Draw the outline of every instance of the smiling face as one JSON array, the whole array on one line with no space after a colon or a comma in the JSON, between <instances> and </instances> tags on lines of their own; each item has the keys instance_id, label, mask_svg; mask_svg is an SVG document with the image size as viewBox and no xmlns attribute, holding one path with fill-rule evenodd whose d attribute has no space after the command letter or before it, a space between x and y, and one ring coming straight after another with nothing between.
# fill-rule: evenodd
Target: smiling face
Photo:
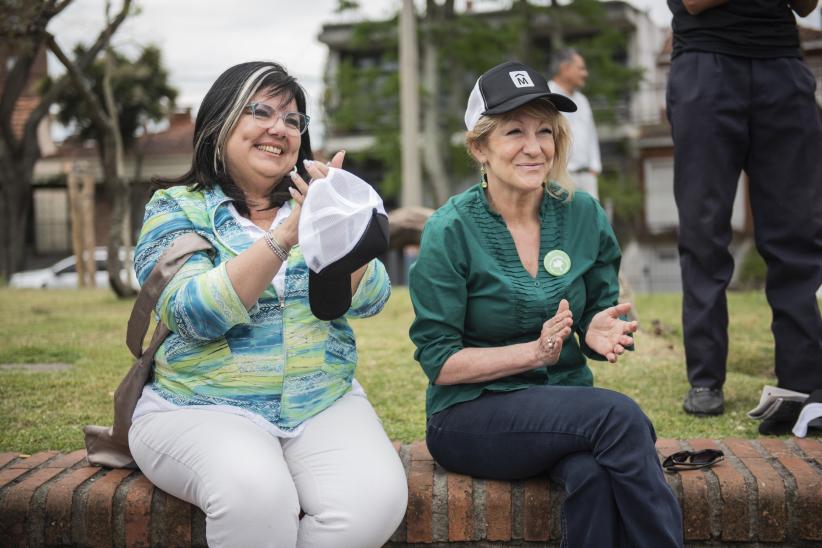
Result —
<instances>
[{"instance_id":1,"label":"smiling face","mask_svg":"<svg viewBox=\"0 0 822 548\"><path fill-rule=\"evenodd\" d=\"M289 133L285 124L279 114L298 111L297 105L294 99L284 103L282 95L271 96L264 90L260 90L248 103L265 103L277 112L276 120L273 126L267 129L259 127L250 111L244 111L228 138L225 147L225 162L229 174L236 184L247 193L256 194L265 193L296 165L302 136Z\"/></svg>"},{"instance_id":2,"label":"smiling face","mask_svg":"<svg viewBox=\"0 0 822 548\"><path fill-rule=\"evenodd\" d=\"M490 187L505 191L514 191L518 193L541 192L543 183L547 181L553 166L555 154L554 124L551 119L527 113L520 109L502 119L484 141L471 146L471 150L477 160L485 166Z\"/></svg>"}]
</instances>

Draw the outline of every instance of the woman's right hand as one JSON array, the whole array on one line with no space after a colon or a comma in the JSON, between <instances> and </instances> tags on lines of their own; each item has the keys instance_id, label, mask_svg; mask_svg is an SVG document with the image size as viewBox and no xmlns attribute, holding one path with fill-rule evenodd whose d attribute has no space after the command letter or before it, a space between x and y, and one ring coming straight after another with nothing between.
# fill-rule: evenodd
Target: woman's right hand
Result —
<instances>
[{"instance_id":1,"label":"woman's right hand","mask_svg":"<svg viewBox=\"0 0 822 548\"><path fill-rule=\"evenodd\" d=\"M553 317L544 322L539 339L536 341L537 345L537 362L543 365L551 366L557 363L561 352L564 340L571 334L573 323L573 315L570 309L569 303L566 299L562 299L559 304L557 311Z\"/></svg>"}]
</instances>

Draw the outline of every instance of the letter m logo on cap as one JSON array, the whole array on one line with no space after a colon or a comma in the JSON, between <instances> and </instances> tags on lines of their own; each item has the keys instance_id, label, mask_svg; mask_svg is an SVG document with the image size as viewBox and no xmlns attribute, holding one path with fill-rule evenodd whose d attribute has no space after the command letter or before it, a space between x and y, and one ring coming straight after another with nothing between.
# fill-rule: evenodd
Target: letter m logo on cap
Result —
<instances>
[{"instance_id":1,"label":"letter m logo on cap","mask_svg":"<svg viewBox=\"0 0 822 548\"><path fill-rule=\"evenodd\" d=\"M535 87L529 75L526 71L512 71L508 73L514 84L517 88L530 87Z\"/></svg>"}]
</instances>

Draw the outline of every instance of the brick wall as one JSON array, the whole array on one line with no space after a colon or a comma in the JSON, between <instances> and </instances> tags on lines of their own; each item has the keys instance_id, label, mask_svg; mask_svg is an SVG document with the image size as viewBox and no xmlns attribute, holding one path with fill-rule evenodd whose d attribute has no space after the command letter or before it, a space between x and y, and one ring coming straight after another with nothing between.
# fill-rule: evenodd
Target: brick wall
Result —
<instances>
[{"instance_id":1,"label":"brick wall","mask_svg":"<svg viewBox=\"0 0 822 548\"><path fill-rule=\"evenodd\" d=\"M65 454L42 452L32 456L0 452L0 546L205 546L205 517L198 509L153 487L139 471L99 469L87 465L84 450ZM822 545L822 442L816 439L791 439L658 441L657 448L662 456L683 449L721 448L727 459L711 469L666 475L683 508L686 542L692 547L711 546L809 547ZM406 468L409 481L409 504L406 519L389 542L388 546L508 546L559 546L559 510L564 497L561 489L544 478L510 482L480 480L446 472L434 463L422 441L406 445L395 445Z\"/></svg>"}]
</instances>

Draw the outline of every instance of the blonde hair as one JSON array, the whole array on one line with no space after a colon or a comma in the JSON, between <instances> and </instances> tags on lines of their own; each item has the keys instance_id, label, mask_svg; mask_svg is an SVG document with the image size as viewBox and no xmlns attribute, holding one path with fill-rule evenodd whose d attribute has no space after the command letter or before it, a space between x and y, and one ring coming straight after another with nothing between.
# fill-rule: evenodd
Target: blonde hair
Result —
<instances>
[{"instance_id":1,"label":"blonde hair","mask_svg":"<svg viewBox=\"0 0 822 548\"><path fill-rule=\"evenodd\" d=\"M549 179L546 183L555 182L568 195L549 190L555 197L567 200L572 198L574 191L574 186L567 171L567 166L571 142L570 130L567 121L550 101L543 99L537 99L509 112L496 115L482 115L473 128L465 133L465 146L473 159L472 147L480 147L486 145L490 134L502 124L521 114L535 117L550 122L552 129L555 146L555 151L552 167L548 175Z\"/></svg>"}]
</instances>

